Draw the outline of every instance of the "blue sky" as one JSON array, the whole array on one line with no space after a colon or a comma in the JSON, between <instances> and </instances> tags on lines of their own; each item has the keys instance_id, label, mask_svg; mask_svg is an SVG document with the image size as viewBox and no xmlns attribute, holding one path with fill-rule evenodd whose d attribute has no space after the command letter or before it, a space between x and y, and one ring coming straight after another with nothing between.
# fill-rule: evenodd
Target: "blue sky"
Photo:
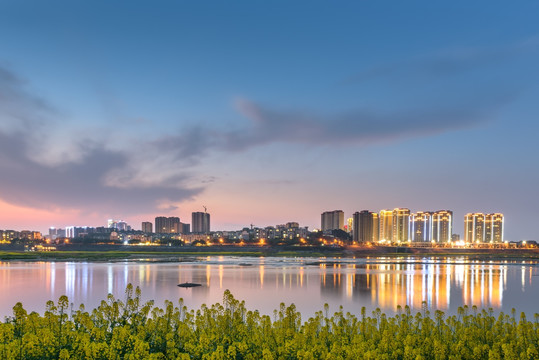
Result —
<instances>
[{"instance_id":1,"label":"blue sky","mask_svg":"<svg viewBox=\"0 0 539 360\"><path fill-rule=\"evenodd\" d=\"M139 221L163 214L174 214L189 223L190 213L208 206L214 229L233 229L252 223L261 227L295 220L312 228L319 226L321 211L340 208L349 216L356 210L407 207L414 211L448 209L455 211L455 232L460 233L465 212L503 212L506 217L506 239L537 239L535 228L538 198L537 135L539 60L539 3L395 1L391 2L263 1L210 2L164 1L159 2L5 1L0 6L0 166L5 170L0 182L3 228L40 228L75 224L102 225L108 217L122 218L139 228Z\"/></svg>"}]
</instances>

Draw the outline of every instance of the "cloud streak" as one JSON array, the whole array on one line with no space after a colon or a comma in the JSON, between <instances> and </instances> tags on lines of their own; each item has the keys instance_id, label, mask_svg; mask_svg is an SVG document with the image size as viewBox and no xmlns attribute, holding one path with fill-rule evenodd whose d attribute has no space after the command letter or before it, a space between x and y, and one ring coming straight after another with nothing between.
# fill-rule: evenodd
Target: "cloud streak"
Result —
<instances>
[{"instance_id":1,"label":"cloud streak","mask_svg":"<svg viewBox=\"0 0 539 360\"><path fill-rule=\"evenodd\" d=\"M251 120L251 126L241 131L226 133L224 147L228 149L237 150L274 142L310 144L314 146L323 145L367 145L383 141L396 140L431 135L463 128L474 126L488 119L486 105L480 104L464 104L453 107L426 108L411 110L405 110L395 113L385 113L360 109L336 115L318 115L310 112L288 111L276 111L244 99L237 101L237 108L243 115Z\"/></svg>"},{"instance_id":2,"label":"cloud streak","mask_svg":"<svg viewBox=\"0 0 539 360\"><path fill-rule=\"evenodd\" d=\"M430 81L436 78L467 74L471 71L477 71L491 66L495 66L505 62L511 62L527 56L539 50L539 36L532 36L520 41L503 46L447 48L437 52L401 61L373 67L357 74L344 81L348 84L361 83L377 80L387 79L389 80L405 76L411 76L417 79L426 79Z\"/></svg>"}]
</instances>

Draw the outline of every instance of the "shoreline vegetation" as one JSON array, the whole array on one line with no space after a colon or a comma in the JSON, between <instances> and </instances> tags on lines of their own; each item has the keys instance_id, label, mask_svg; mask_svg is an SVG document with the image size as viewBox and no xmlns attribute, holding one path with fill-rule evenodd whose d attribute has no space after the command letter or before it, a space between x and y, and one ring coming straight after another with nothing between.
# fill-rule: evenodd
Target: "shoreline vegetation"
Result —
<instances>
[{"instance_id":1,"label":"shoreline vegetation","mask_svg":"<svg viewBox=\"0 0 539 360\"><path fill-rule=\"evenodd\" d=\"M56 303L49 301L43 315L33 312L28 314L20 302L13 307L13 315L0 322L0 358L6 359L272 359L539 359L539 314L529 321L523 313L518 316L514 310L509 314L494 315L492 310L463 307L455 315L449 316L440 311L430 313L426 308L413 314L409 307L399 308L396 315L388 316L377 309L368 315L363 307L359 316L343 312L342 308L330 315L327 304L310 319L303 319L293 303L286 307L284 303L270 316L247 310L244 302L236 299L227 289L224 293L222 303L203 305L198 309L188 309L181 298L175 303L166 300L163 308L155 307L152 301L142 304L140 289L129 284L121 301L110 294L97 308L88 311L82 306L77 310L70 309L69 299L63 295Z\"/></svg>"},{"instance_id":2,"label":"shoreline vegetation","mask_svg":"<svg viewBox=\"0 0 539 360\"><path fill-rule=\"evenodd\" d=\"M337 247L259 246L212 246L196 247L186 246L176 247L154 246L88 245L84 246L72 245L57 246L57 251L25 251L21 248L0 246L0 261L16 260L21 261L112 261L133 260L174 261L191 260L195 257L212 256L289 257L334 258L401 257L461 257L465 256L473 260L508 260L512 259L531 260L539 260L539 249L496 249L442 248L415 248L382 246L360 247Z\"/></svg>"}]
</instances>

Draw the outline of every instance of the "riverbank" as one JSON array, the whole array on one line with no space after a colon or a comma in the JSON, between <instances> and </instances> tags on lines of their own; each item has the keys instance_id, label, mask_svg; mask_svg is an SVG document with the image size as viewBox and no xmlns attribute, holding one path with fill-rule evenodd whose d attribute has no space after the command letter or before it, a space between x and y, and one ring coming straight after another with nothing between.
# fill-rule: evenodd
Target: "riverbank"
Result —
<instances>
[{"instance_id":1,"label":"riverbank","mask_svg":"<svg viewBox=\"0 0 539 360\"><path fill-rule=\"evenodd\" d=\"M187 246L177 247L155 246L92 245L86 245L71 244L58 246L56 251L25 251L22 247L0 246L0 260L41 261L98 261L147 260L180 261L196 257L213 256L290 257L310 257L317 258L322 257L341 258L358 257L363 258L376 256L397 257L467 257L471 259L485 260L494 259L517 259L530 260L539 259L539 249L481 249L459 248L424 248L380 246L364 247L355 246L343 247L332 247L264 246L211 246L195 247Z\"/></svg>"}]
</instances>

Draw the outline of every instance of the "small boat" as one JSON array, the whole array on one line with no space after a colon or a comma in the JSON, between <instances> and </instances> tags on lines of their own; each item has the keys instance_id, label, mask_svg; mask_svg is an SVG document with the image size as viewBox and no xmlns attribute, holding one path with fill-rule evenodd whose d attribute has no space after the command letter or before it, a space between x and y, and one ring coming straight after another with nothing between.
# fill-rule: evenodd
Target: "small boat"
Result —
<instances>
[{"instance_id":1,"label":"small boat","mask_svg":"<svg viewBox=\"0 0 539 360\"><path fill-rule=\"evenodd\" d=\"M197 287L202 286L202 285L198 283L194 283L187 282L183 283L176 285L179 287L186 288Z\"/></svg>"},{"instance_id":2,"label":"small boat","mask_svg":"<svg viewBox=\"0 0 539 360\"><path fill-rule=\"evenodd\" d=\"M252 264L250 263L240 263L237 265L242 266L252 266Z\"/></svg>"}]
</instances>

